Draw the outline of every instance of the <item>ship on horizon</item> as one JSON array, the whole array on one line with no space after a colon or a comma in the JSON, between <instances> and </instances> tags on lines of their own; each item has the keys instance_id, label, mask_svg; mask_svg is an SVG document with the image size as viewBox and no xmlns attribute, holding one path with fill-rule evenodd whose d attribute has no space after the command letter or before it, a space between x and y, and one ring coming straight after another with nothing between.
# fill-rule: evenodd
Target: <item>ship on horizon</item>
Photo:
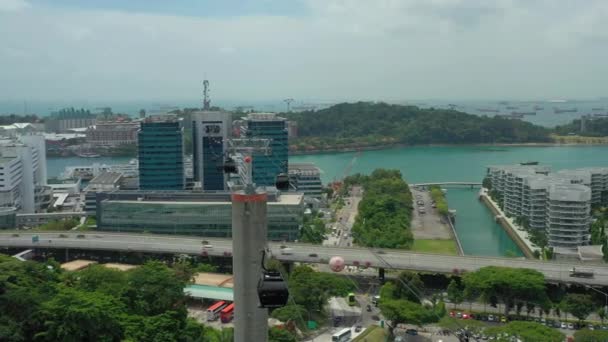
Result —
<instances>
[{"instance_id":1,"label":"ship on horizon","mask_svg":"<svg viewBox=\"0 0 608 342\"><path fill-rule=\"evenodd\" d=\"M566 109L554 108L554 112L555 114L568 113L574 113L578 111L578 109L576 108Z\"/></svg>"}]
</instances>

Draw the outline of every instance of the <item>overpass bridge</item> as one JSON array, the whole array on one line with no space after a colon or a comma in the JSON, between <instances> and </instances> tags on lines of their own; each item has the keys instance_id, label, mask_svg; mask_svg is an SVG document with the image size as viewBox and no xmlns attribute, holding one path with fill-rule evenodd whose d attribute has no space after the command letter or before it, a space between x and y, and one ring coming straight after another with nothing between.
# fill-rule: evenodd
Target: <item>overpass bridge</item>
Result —
<instances>
[{"instance_id":1,"label":"overpass bridge","mask_svg":"<svg viewBox=\"0 0 608 342\"><path fill-rule=\"evenodd\" d=\"M430 186L434 185L443 186L458 186L477 187L481 187L483 183L477 182L463 182L459 181L451 182L447 181L449 182L432 182L422 183L408 184L413 187L422 186Z\"/></svg>"},{"instance_id":2,"label":"overpass bridge","mask_svg":"<svg viewBox=\"0 0 608 342\"><path fill-rule=\"evenodd\" d=\"M305 244L270 242L269 246L274 257L283 262L326 263L333 256L342 256L348 265L439 273L471 272L486 266L496 266L534 269L542 273L549 282L582 284L604 286L608 284L608 266L601 264L583 264L579 262L553 262L494 257L456 256L417 253L401 250L333 247ZM88 232L32 232L14 231L0 234L0 248L51 249L75 249L109 251L203 255L226 257L232 257L232 240L228 239L141 234ZM594 278L570 278L570 269L580 266L594 270ZM40 236L37 242L31 240L34 235ZM387 267L387 262L392 267Z\"/></svg>"}]
</instances>

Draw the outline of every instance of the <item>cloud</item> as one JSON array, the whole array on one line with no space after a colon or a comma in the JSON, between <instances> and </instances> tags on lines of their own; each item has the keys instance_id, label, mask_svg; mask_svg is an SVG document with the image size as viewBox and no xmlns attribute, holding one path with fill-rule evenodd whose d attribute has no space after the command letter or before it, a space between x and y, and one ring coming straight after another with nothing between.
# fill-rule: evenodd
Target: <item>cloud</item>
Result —
<instances>
[{"instance_id":1,"label":"cloud","mask_svg":"<svg viewBox=\"0 0 608 342\"><path fill-rule=\"evenodd\" d=\"M22 6L19 11L0 12L0 76L0 99L24 98L62 100L67 99L131 100L136 99L199 99L200 83L205 74L212 81L214 98L248 101L285 98L405 100L415 98L496 98L570 97L602 95L608 45L597 43L607 37L608 29L601 23L608 13L606 2L589 0L585 5L564 0L562 7L549 0L376 0L303 0L307 14L294 16L269 14L217 17L200 17L138 13L112 10L59 9L50 7ZM0 0L0 8L8 8L6 0Z\"/></svg>"},{"instance_id":2,"label":"cloud","mask_svg":"<svg viewBox=\"0 0 608 342\"><path fill-rule=\"evenodd\" d=\"M5 12L14 11L19 11L30 7L29 3L27 1L23 0L0 0L0 12L7 11Z\"/></svg>"}]
</instances>

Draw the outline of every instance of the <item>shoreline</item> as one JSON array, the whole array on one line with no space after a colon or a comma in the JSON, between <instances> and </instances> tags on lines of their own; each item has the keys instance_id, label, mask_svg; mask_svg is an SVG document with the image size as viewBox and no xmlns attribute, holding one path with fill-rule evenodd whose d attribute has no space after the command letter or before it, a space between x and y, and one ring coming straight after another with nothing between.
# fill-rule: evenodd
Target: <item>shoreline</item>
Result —
<instances>
[{"instance_id":1,"label":"shoreline","mask_svg":"<svg viewBox=\"0 0 608 342\"><path fill-rule=\"evenodd\" d=\"M348 153L362 151L369 151L389 149L395 149L409 147L463 147L467 146L476 147L583 147L604 146L608 146L608 143L596 143L592 144L578 143L567 143L545 142L543 143L489 143L467 144L423 144L411 145L399 143L400 144L378 145L374 146L337 148L318 149L303 151L290 151L288 155L311 155L337 153Z\"/></svg>"}]
</instances>

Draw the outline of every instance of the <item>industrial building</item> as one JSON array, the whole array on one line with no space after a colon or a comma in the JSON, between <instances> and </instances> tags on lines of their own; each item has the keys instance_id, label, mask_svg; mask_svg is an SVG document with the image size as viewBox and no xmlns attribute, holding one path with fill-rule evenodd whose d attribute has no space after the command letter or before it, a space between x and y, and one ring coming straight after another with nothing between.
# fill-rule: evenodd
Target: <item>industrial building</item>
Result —
<instances>
[{"instance_id":1,"label":"industrial building","mask_svg":"<svg viewBox=\"0 0 608 342\"><path fill-rule=\"evenodd\" d=\"M166 115L162 116L151 116L142 121L138 133L139 188L142 190L179 190L184 189L185 185L184 162L184 153L183 130L180 119L172 115Z\"/></svg>"},{"instance_id":2,"label":"industrial building","mask_svg":"<svg viewBox=\"0 0 608 342\"><path fill-rule=\"evenodd\" d=\"M86 130L86 142L94 147L114 147L122 145L132 145L137 143L137 133L140 127L139 122L98 122L98 123L90 127Z\"/></svg>"},{"instance_id":3,"label":"industrial building","mask_svg":"<svg viewBox=\"0 0 608 342\"><path fill-rule=\"evenodd\" d=\"M0 140L0 185L0 207L14 207L19 213L35 213L49 206L52 199L52 190L47 184L46 159L45 141L43 135L30 134L6 139Z\"/></svg>"},{"instance_id":4,"label":"industrial building","mask_svg":"<svg viewBox=\"0 0 608 342\"><path fill-rule=\"evenodd\" d=\"M229 192L168 191L115 191L107 193L96 193L96 201L97 225L99 230L122 232L144 232L171 234L194 235L213 237L231 237L232 231L232 204ZM277 241L292 241L298 238L303 217L304 207L303 195L295 193L282 193L268 188L268 238Z\"/></svg>"},{"instance_id":5,"label":"industrial building","mask_svg":"<svg viewBox=\"0 0 608 342\"><path fill-rule=\"evenodd\" d=\"M253 169L252 174L254 183L259 186L274 186L277 175L288 173L288 133L286 119L278 116L273 113L251 113L246 117L242 117L243 123L241 134L241 138L247 138L270 139L270 153L253 153Z\"/></svg>"},{"instance_id":6,"label":"industrial building","mask_svg":"<svg viewBox=\"0 0 608 342\"><path fill-rule=\"evenodd\" d=\"M579 246L589 244L590 238L589 228L591 221L591 206L605 204L608 198L608 168L585 168L570 170L562 170L552 173L548 166L528 165L509 165L505 166L490 166L487 170L487 176L491 181L492 189L498 192L502 199L505 214L511 217L523 217L527 219L531 228L545 230L547 235L550 246L574 249Z\"/></svg>"},{"instance_id":7,"label":"industrial building","mask_svg":"<svg viewBox=\"0 0 608 342\"><path fill-rule=\"evenodd\" d=\"M226 112L218 111L203 111L192 114L193 171L194 181L199 182L203 190L225 190L227 180L222 167L224 161L227 144L227 141L231 133L231 114Z\"/></svg>"}]
</instances>

